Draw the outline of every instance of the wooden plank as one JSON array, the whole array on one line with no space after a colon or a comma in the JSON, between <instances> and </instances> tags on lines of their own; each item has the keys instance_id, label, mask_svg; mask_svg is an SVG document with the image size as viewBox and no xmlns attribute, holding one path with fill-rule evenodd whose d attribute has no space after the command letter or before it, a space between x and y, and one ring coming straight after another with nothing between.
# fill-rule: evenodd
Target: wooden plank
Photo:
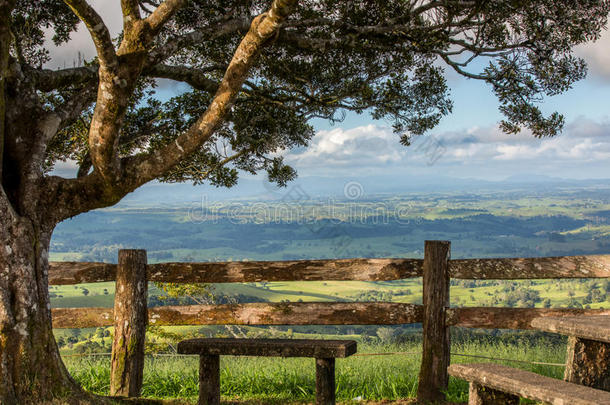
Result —
<instances>
[{"instance_id":1,"label":"wooden plank","mask_svg":"<svg viewBox=\"0 0 610 405\"><path fill-rule=\"evenodd\" d=\"M574 336L587 339L610 343L610 313L607 315L568 317L550 317L538 318L531 321L534 328L549 332L557 333L570 336Z\"/></svg>"},{"instance_id":2,"label":"wooden plank","mask_svg":"<svg viewBox=\"0 0 610 405\"><path fill-rule=\"evenodd\" d=\"M51 308L53 327L56 328L84 328L108 326L113 326L114 322L113 308L90 307L88 308Z\"/></svg>"},{"instance_id":3,"label":"wooden plank","mask_svg":"<svg viewBox=\"0 0 610 405\"><path fill-rule=\"evenodd\" d=\"M568 347L566 359L566 367L564 375L564 380L574 383L600 389L606 391L610 391L610 343L591 340L570 336L568 343Z\"/></svg>"},{"instance_id":4,"label":"wooden plank","mask_svg":"<svg viewBox=\"0 0 610 405\"><path fill-rule=\"evenodd\" d=\"M590 405L610 405L610 392L608 392L574 384L544 376L531 372L491 363L481 363L477 364L454 364L449 367L449 374L455 377L476 383L492 389L551 404Z\"/></svg>"},{"instance_id":5,"label":"wooden plank","mask_svg":"<svg viewBox=\"0 0 610 405\"><path fill-rule=\"evenodd\" d=\"M359 259L279 261L229 262L207 263L162 263L148 265L149 280L157 282L222 283L234 282L347 280L362 281L387 281L423 276L423 259ZM610 255L579 256L531 258L460 259L450 261L450 274L452 278L467 279L525 279L548 278L599 278L610 277ZM93 282L114 281L116 276L116 265L104 263L66 262L51 262L49 272L49 285L61 285Z\"/></svg>"},{"instance_id":6,"label":"wooden plank","mask_svg":"<svg viewBox=\"0 0 610 405\"><path fill-rule=\"evenodd\" d=\"M179 342L177 349L178 353L185 354L212 355L255 356L280 357L304 357L333 358L337 357L345 358L357 352L357 345L355 341L349 340L292 339L251 339L229 338L200 338L196 339L190 339Z\"/></svg>"},{"instance_id":7,"label":"wooden plank","mask_svg":"<svg viewBox=\"0 0 610 405\"><path fill-rule=\"evenodd\" d=\"M373 259L359 258L350 259L278 261L222 262L180 263L161 263L148 265L148 280L156 282L189 283L216 283L274 281L322 281L327 280L388 281L422 276L423 259ZM61 285L93 282L114 281L116 276L116 265L104 263L68 262L51 262L49 273L49 285Z\"/></svg>"},{"instance_id":8,"label":"wooden plank","mask_svg":"<svg viewBox=\"0 0 610 405\"><path fill-rule=\"evenodd\" d=\"M262 303L182 306L178 307L170 306L149 308L150 322L159 325L198 325L221 324L250 325L362 325L404 324L422 322L422 307L414 304L394 303L313 303Z\"/></svg>"},{"instance_id":9,"label":"wooden plank","mask_svg":"<svg viewBox=\"0 0 610 405\"><path fill-rule=\"evenodd\" d=\"M222 324L257 325L384 325L418 323L422 321L423 310L421 305L401 303L387 303L372 302L368 303L264 303L154 307L148 308L149 323L157 325L207 325ZM113 310L108 308L52 308L53 328L81 328L113 325Z\"/></svg>"},{"instance_id":10,"label":"wooden plank","mask_svg":"<svg viewBox=\"0 0 610 405\"><path fill-rule=\"evenodd\" d=\"M49 285L67 285L83 283L89 283L115 281L117 264L87 262L49 262Z\"/></svg>"},{"instance_id":11,"label":"wooden plank","mask_svg":"<svg viewBox=\"0 0 610 405\"><path fill-rule=\"evenodd\" d=\"M610 315L610 309L570 309L524 308L486 307L465 307L461 308L451 308L446 311L447 325L473 328L504 329L538 329L532 325L532 321L537 318L542 317L581 316L604 315Z\"/></svg>"},{"instance_id":12,"label":"wooden plank","mask_svg":"<svg viewBox=\"0 0 610 405\"><path fill-rule=\"evenodd\" d=\"M541 330L570 336L567 353L565 376L565 380L571 382L608 391L610 391L610 311L605 311L609 313L604 316L550 317L533 319L531 323L534 328Z\"/></svg>"},{"instance_id":13,"label":"wooden plank","mask_svg":"<svg viewBox=\"0 0 610 405\"><path fill-rule=\"evenodd\" d=\"M198 405L220 405L220 360L218 355L206 355L204 356L200 356L199 381L199 396Z\"/></svg>"},{"instance_id":14,"label":"wooden plank","mask_svg":"<svg viewBox=\"0 0 610 405\"><path fill-rule=\"evenodd\" d=\"M449 305L449 277L450 241L425 241L425 247L423 285L423 334L422 357L417 396L418 402L427 403L445 401L444 393L448 386L448 377L447 370L450 360L450 341L449 328L446 324L445 312Z\"/></svg>"},{"instance_id":15,"label":"wooden plank","mask_svg":"<svg viewBox=\"0 0 610 405\"><path fill-rule=\"evenodd\" d=\"M114 307L114 334L111 360L110 395L116 396L136 397L140 395L143 379L145 335L147 320L147 289L146 272L147 256L145 250L120 250L118 257L117 277Z\"/></svg>"},{"instance_id":16,"label":"wooden plank","mask_svg":"<svg viewBox=\"0 0 610 405\"><path fill-rule=\"evenodd\" d=\"M489 388L473 382L470 382L469 386L468 405L519 405L520 399L518 396Z\"/></svg>"},{"instance_id":17,"label":"wooden plank","mask_svg":"<svg viewBox=\"0 0 610 405\"><path fill-rule=\"evenodd\" d=\"M422 276L423 261L419 259L360 259L315 260L230 262L204 263L162 263L149 265L149 280L159 282L219 283L272 281L321 281L340 280L373 281L395 280Z\"/></svg>"},{"instance_id":18,"label":"wooden plank","mask_svg":"<svg viewBox=\"0 0 610 405\"><path fill-rule=\"evenodd\" d=\"M545 257L541 258L502 258L480 259L467 259L451 260L450 265L450 274L452 278L465 279L533 279L556 278L605 278L610 277L610 255L592 255L586 256Z\"/></svg>"},{"instance_id":19,"label":"wooden plank","mask_svg":"<svg viewBox=\"0 0 610 405\"><path fill-rule=\"evenodd\" d=\"M316 358L316 405L335 405L335 358L331 357L329 358Z\"/></svg>"}]
</instances>

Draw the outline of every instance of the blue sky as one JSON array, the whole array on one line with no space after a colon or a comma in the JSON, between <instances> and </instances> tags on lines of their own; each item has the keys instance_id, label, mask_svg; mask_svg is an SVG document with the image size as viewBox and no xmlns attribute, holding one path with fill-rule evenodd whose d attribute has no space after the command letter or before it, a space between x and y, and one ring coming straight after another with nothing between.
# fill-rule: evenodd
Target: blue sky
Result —
<instances>
[{"instance_id":1,"label":"blue sky","mask_svg":"<svg viewBox=\"0 0 610 405\"><path fill-rule=\"evenodd\" d=\"M547 99L542 107L545 112L559 111L566 117L565 131L557 138L538 140L526 133L511 136L500 133L497 124L501 118L497 108L497 101L486 84L460 77L450 72L447 76L454 103L454 113L443 119L439 126L409 148L399 145L398 138L385 121L373 121L368 114L359 115L349 114L343 122L333 125L321 120L312 121L317 132L309 147L281 153L298 170L300 177L316 176L359 179L372 175L391 183L396 176L445 176L497 180L516 175L543 175L568 178L610 178L610 33L605 32L601 40L594 44L579 47L575 52L587 60L589 67L589 78L576 84L573 89L559 96ZM82 26L69 45L52 50L52 60L47 67L71 66L78 50L88 58L94 55L93 44ZM120 28L121 20L117 2L97 0L91 2L115 34ZM178 92L185 86L165 83L160 90L165 98ZM73 169L71 162L57 167L59 172Z\"/></svg>"}]
</instances>

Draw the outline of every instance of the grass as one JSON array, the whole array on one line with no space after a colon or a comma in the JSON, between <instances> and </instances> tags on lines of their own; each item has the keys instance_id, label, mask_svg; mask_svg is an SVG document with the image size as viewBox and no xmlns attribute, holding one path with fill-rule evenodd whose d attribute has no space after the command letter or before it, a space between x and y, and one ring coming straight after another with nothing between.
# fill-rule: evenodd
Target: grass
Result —
<instances>
[{"instance_id":1,"label":"grass","mask_svg":"<svg viewBox=\"0 0 610 405\"><path fill-rule=\"evenodd\" d=\"M234 357L222 356L221 361L221 394L224 400L262 401L268 403L308 402L315 398L315 368L313 359L301 358L282 359L274 358ZM390 354L337 359L336 377L337 399L344 402L356 399L369 400L394 400L414 397L417 390L417 380L421 356L417 354ZM182 398L194 401L198 394L198 357L147 357L144 372L143 396L158 399ZM564 363L566 346L541 344L537 345L511 345L497 344L491 341L481 343L466 343L453 346L452 352L474 354L493 358L558 363ZM98 394L107 395L109 391L109 358L93 357L77 358L69 357L64 359L72 375L88 390ZM399 345L360 345L358 353L375 353L412 352L419 353L422 345L414 343ZM525 369L556 378L562 378L563 367L496 361L500 363ZM468 383L451 378L447 397L451 401L467 401ZM452 356L452 362L487 362L491 360Z\"/></svg>"}]
</instances>

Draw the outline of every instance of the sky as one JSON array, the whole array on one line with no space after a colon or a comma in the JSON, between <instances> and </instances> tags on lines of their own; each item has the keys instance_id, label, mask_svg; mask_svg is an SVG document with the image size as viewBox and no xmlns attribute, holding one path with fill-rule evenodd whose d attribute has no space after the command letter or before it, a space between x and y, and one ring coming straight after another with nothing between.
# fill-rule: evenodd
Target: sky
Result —
<instances>
[{"instance_id":1,"label":"sky","mask_svg":"<svg viewBox=\"0 0 610 405\"><path fill-rule=\"evenodd\" d=\"M372 120L368 114L348 114L344 121L333 125L321 120L311 121L317 133L308 147L283 153L287 162L297 169L301 179L322 177L358 180L374 175L378 181L391 183L397 177L446 177L500 180L515 176L546 176L575 179L610 178L610 32L606 31L598 42L577 47L575 53L587 61L589 68L588 77L566 93L547 99L541 107L547 113L557 111L565 115L566 125L562 134L554 138L536 139L526 132L516 135L502 134L497 125L501 118L496 100L487 84L463 78L447 70L448 83L454 103L452 115L443 118L439 125L408 148L401 145L387 122ZM95 55L94 45L82 24L69 43L57 48L50 46L52 59L46 66L52 68L71 67L79 51L88 59ZM121 25L119 1L95 0L90 2L103 18L113 34L119 33ZM161 97L168 98L184 90L184 85L164 81L160 87ZM73 163L57 165L58 174L73 170Z\"/></svg>"}]
</instances>

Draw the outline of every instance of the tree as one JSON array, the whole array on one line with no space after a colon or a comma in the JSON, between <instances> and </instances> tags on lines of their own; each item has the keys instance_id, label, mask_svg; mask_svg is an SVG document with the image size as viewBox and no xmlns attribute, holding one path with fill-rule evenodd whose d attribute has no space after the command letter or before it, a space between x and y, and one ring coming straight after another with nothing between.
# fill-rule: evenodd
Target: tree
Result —
<instances>
[{"instance_id":1,"label":"tree","mask_svg":"<svg viewBox=\"0 0 610 405\"><path fill-rule=\"evenodd\" d=\"M502 129L510 134L526 127L537 137L555 135L564 123L559 113L544 116L536 105L544 95L558 94L586 75L585 63L570 53L574 45L597 38L607 19L607 1L494 1L300 0L214 1L192 0L120 0L124 30L113 40L103 20L85 0L0 0L0 381L0 402L5 404L47 401L57 396L95 401L78 387L61 363L52 333L47 278L49 242L56 223L84 212L116 203L129 192L154 179L170 182L189 181L229 187L237 183L238 170L254 173L265 170L270 180L284 186L296 174L275 152L306 144L313 135L310 118L339 121L346 111L370 112L375 119L388 118L404 145L433 127L452 109L443 70L448 68L466 77L487 82L498 97L503 115ZM54 70L42 68L49 59L43 35L51 30L55 44L66 43L81 20L95 43L98 56L74 67ZM156 97L155 84L161 78L188 83L190 90L165 102ZM74 178L62 178L51 173L54 163L71 158L80 166Z\"/></svg>"}]
</instances>

